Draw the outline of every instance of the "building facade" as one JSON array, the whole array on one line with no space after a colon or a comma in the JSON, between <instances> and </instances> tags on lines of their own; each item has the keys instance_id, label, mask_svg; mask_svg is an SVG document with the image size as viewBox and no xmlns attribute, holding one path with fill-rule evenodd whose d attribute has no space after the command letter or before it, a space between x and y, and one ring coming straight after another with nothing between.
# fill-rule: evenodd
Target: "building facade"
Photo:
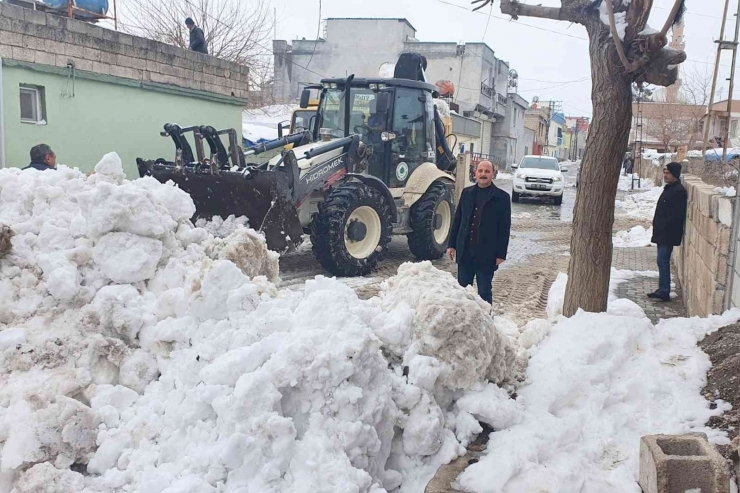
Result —
<instances>
[{"instance_id":1,"label":"building facade","mask_svg":"<svg viewBox=\"0 0 740 493\"><path fill-rule=\"evenodd\" d=\"M525 136L525 114L529 104L524 98L517 94L510 92L507 96L507 105L505 118L494 125L494 154L505 157L507 168L514 163L518 163L525 152L526 148L531 148L532 142L527 140Z\"/></svg>"},{"instance_id":2,"label":"building facade","mask_svg":"<svg viewBox=\"0 0 740 493\"><path fill-rule=\"evenodd\" d=\"M408 20L383 18L328 18L323 37L317 40L273 41L274 61L274 97L277 103L293 103L306 85L318 82L323 77L344 77L352 73L357 77L391 77L399 55L407 51L424 55L427 60L426 78L429 82L450 81L456 86L451 105L460 116L472 119L480 123L480 145L476 152L488 155L496 155L504 161L507 154L498 155L502 150L494 145L495 126L505 120L509 106L508 100L509 64L496 57L494 51L484 43L423 42L416 39L416 30ZM453 126L453 134L460 130Z\"/></svg>"},{"instance_id":3,"label":"building facade","mask_svg":"<svg viewBox=\"0 0 740 493\"><path fill-rule=\"evenodd\" d=\"M90 171L104 153L115 151L121 156L128 178L138 177L135 158L174 158L175 150L171 140L160 136L164 123L176 123L184 127L192 125L211 125L219 129L228 128L240 129L242 108L246 101L249 71L246 67L161 43L116 32L89 24L0 2L0 160L0 166L24 167L28 164L30 147L44 142L54 149L60 163Z\"/></svg>"},{"instance_id":4,"label":"building facade","mask_svg":"<svg viewBox=\"0 0 740 493\"><path fill-rule=\"evenodd\" d=\"M735 148L740 147L740 100L731 100L731 110L728 116L728 100L715 103L712 107L711 117L709 119L709 138L711 147L723 147L722 139L725 134L725 130L729 127L729 135L728 148ZM701 121L702 130L708 117L706 111Z\"/></svg>"},{"instance_id":5,"label":"building facade","mask_svg":"<svg viewBox=\"0 0 740 493\"><path fill-rule=\"evenodd\" d=\"M533 141L531 154L538 155L549 155L548 142L548 136L550 121L550 113L548 108L543 108L539 107L534 103L532 107L525 111L525 128L529 129L533 134Z\"/></svg>"}]
</instances>

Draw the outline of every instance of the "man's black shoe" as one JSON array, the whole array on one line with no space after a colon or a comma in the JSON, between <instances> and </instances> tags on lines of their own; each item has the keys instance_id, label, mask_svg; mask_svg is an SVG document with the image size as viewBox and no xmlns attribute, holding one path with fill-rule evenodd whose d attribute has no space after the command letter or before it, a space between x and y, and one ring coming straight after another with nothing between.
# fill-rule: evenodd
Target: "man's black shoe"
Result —
<instances>
[{"instance_id":1,"label":"man's black shoe","mask_svg":"<svg viewBox=\"0 0 740 493\"><path fill-rule=\"evenodd\" d=\"M665 302L670 301L670 294L665 292L657 291L647 295L649 298L663 301Z\"/></svg>"}]
</instances>

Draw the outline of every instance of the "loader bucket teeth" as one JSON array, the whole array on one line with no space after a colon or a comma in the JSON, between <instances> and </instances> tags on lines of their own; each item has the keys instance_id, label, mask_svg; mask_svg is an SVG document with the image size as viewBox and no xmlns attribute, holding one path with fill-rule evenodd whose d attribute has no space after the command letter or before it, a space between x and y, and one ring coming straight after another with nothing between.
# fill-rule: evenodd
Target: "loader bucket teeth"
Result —
<instances>
[{"instance_id":1,"label":"loader bucket teeth","mask_svg":"<svg viewBox=\"0 0 740 493\"><path fill-rule=\"evenodd\" d=\"M248 217L250 228L260 231L265 235L268 247L272 250L282 252L294 250L301 243L303 230L300 224L296 208L292 201L287 176L281 171L249 169L248 171L222 171L218 174L213 174L202 167L185 167L178 169L171 165L137 159L137 163L141 176L149 175L164 183L171 180L191 197L196 207L196 214L192 220L203 218L209 219L215 216L227 217L231 215Z\"/></svg>"}]
</instances>

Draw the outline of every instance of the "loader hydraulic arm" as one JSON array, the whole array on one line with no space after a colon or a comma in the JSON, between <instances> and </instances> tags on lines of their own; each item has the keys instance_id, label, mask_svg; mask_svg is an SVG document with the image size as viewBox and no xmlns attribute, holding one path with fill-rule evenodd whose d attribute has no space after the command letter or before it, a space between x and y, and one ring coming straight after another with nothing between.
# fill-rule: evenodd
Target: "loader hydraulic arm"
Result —
<instances>
[{"instance_id":1,"label":"loader hydraulic arm","mask_svg":"<svg viewBox=\"0 0 740 493\"><path fill-rule=\"evenodd\" d=\"M309 131L306 131L298 133L292 134L281 138L258 144L245 150L244 155L246 156L259 154L291 144L298 146L305 145L311 141L311 135Z\"/></svg>"}]
</instances>

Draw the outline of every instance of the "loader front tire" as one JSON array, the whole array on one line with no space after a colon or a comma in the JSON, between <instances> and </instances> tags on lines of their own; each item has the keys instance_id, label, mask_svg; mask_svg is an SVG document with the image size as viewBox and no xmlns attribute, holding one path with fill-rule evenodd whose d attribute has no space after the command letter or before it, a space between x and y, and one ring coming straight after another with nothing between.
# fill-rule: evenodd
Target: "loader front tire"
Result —
<instances>
[{"instance_id":1,"label":"loader front tire","mask_svg":"<svg viewBox=\"0 0 740 493\"><path fill-rule=\"evenodd\" d=\"M311 238L313 253L321 265L330 273L337 276L360 276L368 274L376 267L392 237L392 215L390 205L382 194L373 188L357 182L347 182L331 190L324 202L320 203L318 209L311 222Z\"/></svg>"},{"instance_id":2,"label":"loader front tire","mask_svg":"<svg viewBox=\"0 0 740 493\"><path fill-rule=\"evenodd\" d=\"M420 260L433 260L441 258L446 251L451 227L454 216L454 209L452 203L452 195L448 187L440 181L434 181L422 196L411 208L411 214L410 221L413 232L408 235L408 245L413 255Z\"/></svg>"}]
</instances>

